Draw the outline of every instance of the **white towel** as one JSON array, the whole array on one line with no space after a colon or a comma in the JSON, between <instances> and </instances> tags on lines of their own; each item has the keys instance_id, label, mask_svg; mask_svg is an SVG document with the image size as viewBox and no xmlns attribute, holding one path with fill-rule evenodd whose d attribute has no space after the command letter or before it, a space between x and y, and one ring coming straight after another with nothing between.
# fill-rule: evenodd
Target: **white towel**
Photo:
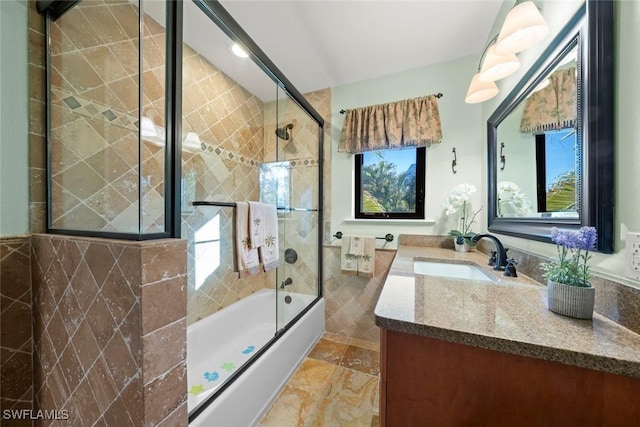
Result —
<instances>
[{"instance_id":1,"label":"white towel","mask_svg":"<svg viewBox=\"0 0 640 427\"><path fill-rule=\"evenodd\" d=\"M263 265L264 271L269 271L275 269L279 266L279 241L278 220L276 206L268 204L259 203L262 205L263 218L262 229L264 236L262 243L258 248Z\"/></svg>"},{"instance_id":2,"label":"white towel","mask_svg":"<svg viewBox=\"0 0 640 427\"><path fill-rule=\"evenodd\" d=\"M251 238L249 232L249 204L246 202L236 202L235 217L235 244L236 248L235 265L235 271L239 273L239 277L242 278L259 273L259 261L258 250L251 247Z\"/></svg>"},{"instance_id":3,"label":"white towel","mask_svg":"<svg viewBox=\"0 0 640 427\"><path fill-rule=\"evenodd\" d=\"M265 204L261 203L262 202L249 201L249 227L251 238L251 248L258 248L264 244L265 236L264 228L265 226L265 211L264 213Z\"/></svg>"},{"instance_id":4,"label":"white towel","mask_svg":"<svg viewBox=\"0 0 640 427\"><path fill-rule=\"evenodd\" d=\"M350 254L351 241L351 237L343 235L342 239L341 258L341 270L342 274L349 275L357 275L357 271L358 265L357 256L351 253Z\"/></svg>"},{"instance_id":5,"label":"white towel","mask_svg":"<svg viewBox=\"0 0 640 427\"><path fill-rule=\"evenodd\" d=\"M361 243L362 255L358 257L357 274L358 276L371 278L374 276L375 266L375 237L360 237ZM353 236L352 239L353 242Z\"/></svg>"},{"instance_id":6,"label":"white towel","mask_svg":"<svg viewBox=\"0 0 640 427\"><path fill-rule=\"evenodd\" d=\"M360 256L363 255L363 244L364 238L359 236L351 236L350 239L349 249L349 253L356 256Z\"/></svg>"}]
</instances>

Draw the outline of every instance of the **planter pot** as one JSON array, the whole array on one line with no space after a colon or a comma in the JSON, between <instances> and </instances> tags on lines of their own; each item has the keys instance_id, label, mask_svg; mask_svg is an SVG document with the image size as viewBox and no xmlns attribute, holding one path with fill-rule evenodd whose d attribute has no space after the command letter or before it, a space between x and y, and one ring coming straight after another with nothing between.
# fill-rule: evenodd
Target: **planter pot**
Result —
<instances>
[{"instance_id":1,"label":"planter pot","mask_svg":"<svg viewBox=\"0 0 640 427\"><path fill-rule=\"evenodd\" d=\"M548 280L547 284L548 298L548 309L554 312L569 317L581 319L591 319L593 314L595 295L595 288L591 287L577 287L558 283Z\"/></svg>"},{"instance_id":2,"label":"planter pot","mask_svg":"<svg viewBox=\"0 0 640 427\"><path fill-rule=\"evenodd\" d=\"M454 239L454 247L456 251L461 252L467 252L474 251L475 249L475 247L470 246L465 242L461 243L463 244L458 244L455 238Z\"/></svg>"}]
</instances>

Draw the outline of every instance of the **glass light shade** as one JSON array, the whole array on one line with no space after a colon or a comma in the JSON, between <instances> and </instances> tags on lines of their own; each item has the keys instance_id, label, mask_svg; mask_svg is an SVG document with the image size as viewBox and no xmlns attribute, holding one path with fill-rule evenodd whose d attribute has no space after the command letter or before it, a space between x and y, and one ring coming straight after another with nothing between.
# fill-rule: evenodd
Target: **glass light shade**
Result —
<instances>
[{"instance_id":1,"label":"glass light shade","mask_svg":"<svg viewBox=\"0 0 640 427\"><path fill-rule=\"evenodd\" d=\"M482 66L479 76L479 80L482 82L495 81L503 78L513 73L520 68L520 63L515 54L503 55L497 55L495 52L495 45L491 45L488 50L484 60Z\"/></svg>"},{"instance_id":2,"label":"glass light shade","mask_svg":"<svg viewBox=\"0 0 640 427\"><path fill-rule=\"evenodd\" d=\"M140 131L142 136L149 137L154 137L158 135L155 125L152 119L148 117L144 116L142 116L140 122Z\"/></svg>"},{"instance_id":3,"label":"glass light shade","mask_svg":"<svg viewBox=\"0 0 640 427\"><path fill-rule=\"evenodd\" d=\"M483 82L479 80L479 71L473 77L466 96L465 102L471 104L482 102L492 98L498 94L499 90L495 82L491 81L487 82Z\"/></svg>"},{"instance_id":4,"label":"glass light shade","mask_svg":"<svg viewBox=\"0 0 640 427\"><path fill-rule=\"evenodd\" d=\"M518 53L534 45L540 41L545 37L549 30L548 26L540 12L532 1L527 1L515 5L508 13L495 46L495 52L499 55L504 55Z\"/></svg>"}]
</instances>

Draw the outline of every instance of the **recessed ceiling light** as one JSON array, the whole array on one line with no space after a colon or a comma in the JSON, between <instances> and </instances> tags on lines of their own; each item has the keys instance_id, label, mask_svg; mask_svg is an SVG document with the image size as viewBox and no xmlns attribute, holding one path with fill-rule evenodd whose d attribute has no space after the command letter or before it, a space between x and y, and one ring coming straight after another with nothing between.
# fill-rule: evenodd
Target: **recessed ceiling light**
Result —
<instances>
[{"instance_id":1,"label":"recessed ceiling light","mask_svg":"<svg viewBox=\"0 0 640 427\"><path fill-rule=\"evenodd\" d=\"M233 43L231 47L231 51L237 56L242 58L246 58L249 56L245 50L240 46L236 43Z\"/></svg>"}]
</instances>

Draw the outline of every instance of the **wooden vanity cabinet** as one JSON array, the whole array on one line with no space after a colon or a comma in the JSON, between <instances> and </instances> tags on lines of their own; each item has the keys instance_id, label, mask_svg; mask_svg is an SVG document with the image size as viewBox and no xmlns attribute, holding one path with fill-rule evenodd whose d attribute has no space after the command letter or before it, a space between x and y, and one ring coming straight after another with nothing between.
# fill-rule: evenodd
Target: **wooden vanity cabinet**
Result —
<instances>
[{"instance_id":1,"label":"wooden vanity cabinet","mask_svg":"<svg viewBox=\"0 0 640 427\"><path fill-rule=\"evenodd\" d=\"M542 426L546 427L597 426L601 427L640 426L640 379L459 344L385 329L381 329L381 367L380 420L381 426L393 427L500 426Z\"/></svg>"}]
</instances>

